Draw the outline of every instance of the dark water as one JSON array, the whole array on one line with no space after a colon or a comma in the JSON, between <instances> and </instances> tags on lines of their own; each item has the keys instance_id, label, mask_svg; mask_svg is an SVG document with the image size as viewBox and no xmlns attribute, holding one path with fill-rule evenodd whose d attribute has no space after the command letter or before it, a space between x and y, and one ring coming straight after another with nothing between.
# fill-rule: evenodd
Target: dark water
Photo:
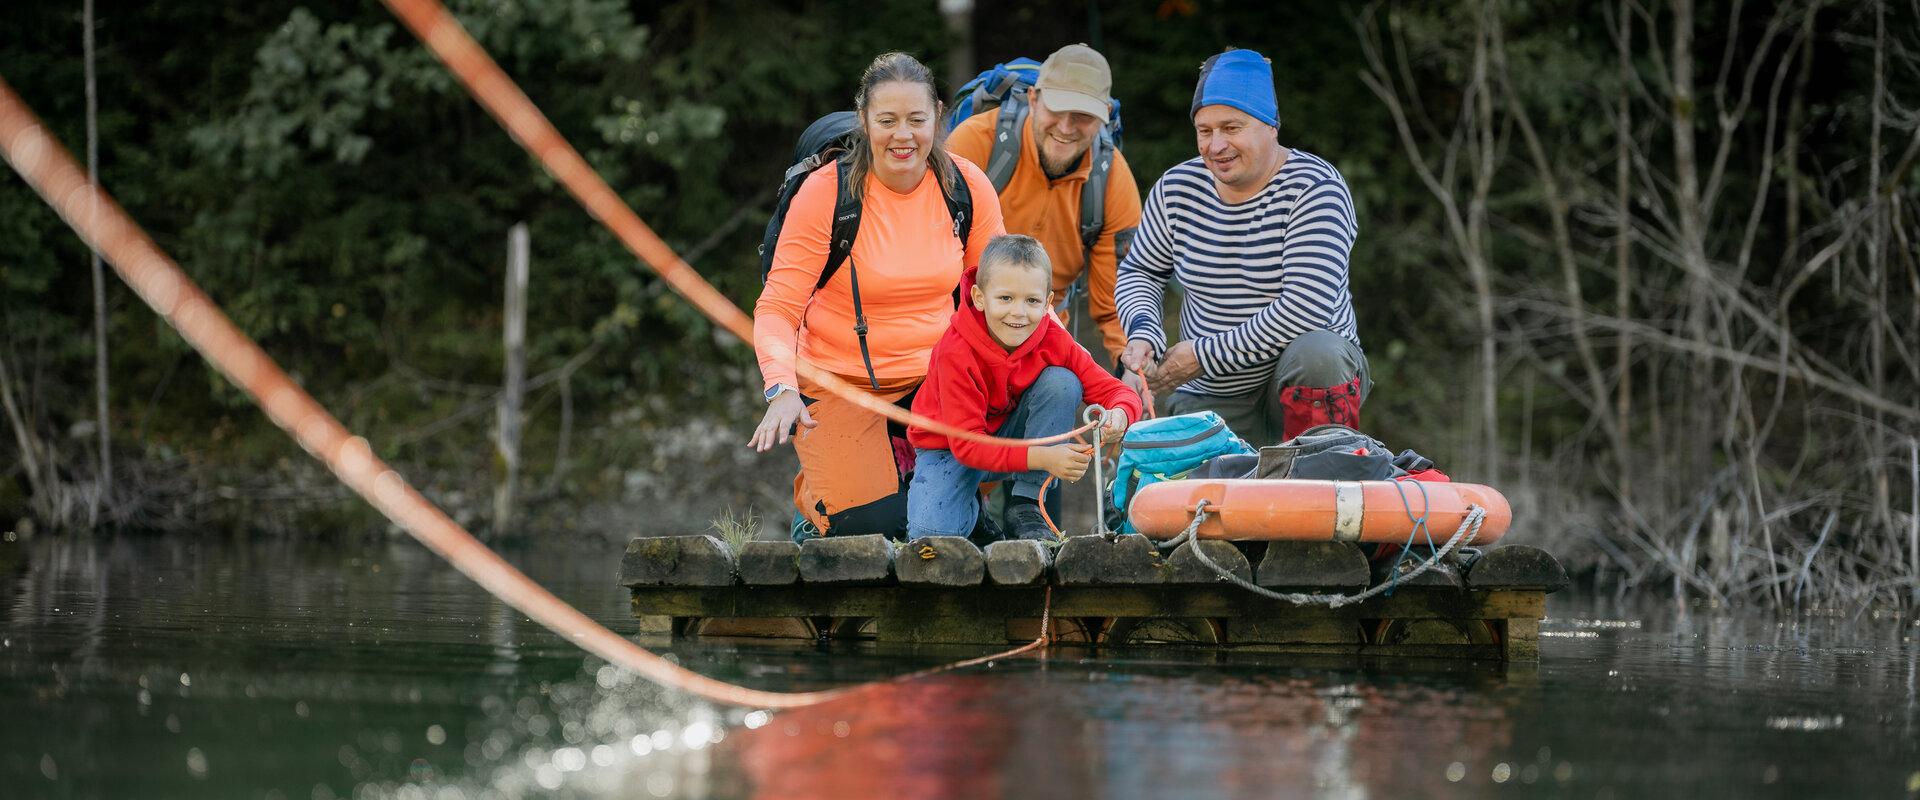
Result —
<instances>
[{"instance_id":1,"label":"dark water","mask_svg":"<svg viewBox=\"0 0 1920 800\"><path fill-rule=\"evenodd\" d=\"M1510 797L1903 797L1920 787L1920 738L1916 737L1916 654L1907 622L1860 615L1785 619L1652 605L1627 608L1576 597L1552 597L1538 667L1148 651L1098 655L1080 649L907 683L886 684L829 705L779 714L723 709L664 692L596 662L491 600L413 543L347 545L44 539L0 551L0 797L480 798L485 797ZM807 688L879 679L973 651L886 652L865 647L700 644L641 638L698 670L762 688ZM598 620L631 634L614 545L575 545L509 552L510 558Z\"/></svg>"}]
</instances>

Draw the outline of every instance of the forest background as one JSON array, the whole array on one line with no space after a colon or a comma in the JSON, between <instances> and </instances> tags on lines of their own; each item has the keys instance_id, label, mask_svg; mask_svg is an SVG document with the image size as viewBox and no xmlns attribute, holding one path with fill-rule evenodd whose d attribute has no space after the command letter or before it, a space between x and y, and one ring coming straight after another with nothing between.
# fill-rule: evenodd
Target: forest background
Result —
<instances>
[{"instance_id":1,"label":"forest background","mask_svg":"<svg viewBox=\"0 0 1920 800\"><path fill-rule=\"evenodd\" d=\"M1547 547L1608 592L1648 587L1722 601L1839 607L1911 602L1920 583L1920 213L1920 3L1864 0L1229 4L1216 1L890 4L838 0L622 2L611 0L453 0L454 12L632 206L712 282L747 309L759 291L755 246L797 132L819 114L849 106L856 76L876 53L897 48L920 56L952 86L993 63L1083 40L1108 55L1125 118L1125 150L1144 191L1165 168L1194 155L1188 108L1199 62L1229 45L1261 50L1275 65L1285 143L1329 158L1352 185L1361 225L1351 269L1361 331L1379 386L1363 418L1375 437L1429 454L1457 478L1499 485L1513 498L1528 542ZM341 419L464 523L487 530L504 468L496 443L508 229L521 222L531 231L527 386L513 533L701 532L715 518L781 526L792 455L754 457L742 444L761 407L751 352L672 294L557 187L375 2L147 3L27 0L0 18L0 73L74 152L85 154L93 93L99 179L217 301ZM170 533L341 535L384 528L108 273L97 296L89 251L11 171L0 184L0 511L16 532L118 528Z\"/></svg>"}]
</instances>

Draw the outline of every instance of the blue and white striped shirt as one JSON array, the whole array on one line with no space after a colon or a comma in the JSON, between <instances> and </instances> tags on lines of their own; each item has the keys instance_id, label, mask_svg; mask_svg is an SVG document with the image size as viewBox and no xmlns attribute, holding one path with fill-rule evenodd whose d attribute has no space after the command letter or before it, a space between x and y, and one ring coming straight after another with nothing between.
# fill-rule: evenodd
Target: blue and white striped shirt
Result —
<instances>
[{"instance_id":1,"label":"blue and white striped shirt","mask_svg":"<svg viewBox=\"0 0 1920 800\"><path fill-rule=\"evenodd\" d=\"M1164 288L1170 278L1177 279L1186 292L1179 315L1182 338L1193 341L1203 373L1182 388L1209 395L1240 395L1265 384L1281 352L1297 335L1324 328L1359 343L1349 281L1348 258L1358 230L1350 194L1338 170L1321 158L1296 148L1266 188L1254 198L1233 205L1222 201L1200 157L1171 167L1156 183L1148 198L1136 239L1119 269L1115 298L1128 338L1149 341L1159 355L1168 347L1161 317Z\"/></svg>"}]
</instances>

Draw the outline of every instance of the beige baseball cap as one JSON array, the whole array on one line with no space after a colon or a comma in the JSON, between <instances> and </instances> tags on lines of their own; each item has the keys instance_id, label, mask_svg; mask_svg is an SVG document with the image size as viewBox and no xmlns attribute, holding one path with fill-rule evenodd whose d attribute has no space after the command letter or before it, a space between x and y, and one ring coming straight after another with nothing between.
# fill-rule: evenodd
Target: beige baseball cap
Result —
<instances>
[{"instance_id":1,"label":"beige baseball cap","mask_svg":"<svg viewBox=\"0 0 1920 800\"><path fill-rule=\"evenodd\" d=\"M1076 112L1087 113L1105 122L1109 117L1112 78L1108 62L1101 54L1084 44L1073 44L1061 48L1049 56L1041 66L1036 85L1042 92L1041 99L1048 109L1057 113Z\"/></svg>"}]
</instances>

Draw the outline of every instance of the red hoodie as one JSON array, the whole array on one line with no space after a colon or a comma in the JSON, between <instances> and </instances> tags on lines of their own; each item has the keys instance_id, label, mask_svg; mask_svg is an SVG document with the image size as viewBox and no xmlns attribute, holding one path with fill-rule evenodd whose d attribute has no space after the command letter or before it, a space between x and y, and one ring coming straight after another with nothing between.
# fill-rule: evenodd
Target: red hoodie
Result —
<instances>
[{"instance_id":1,"label":"red hoodie","mask_svg":"<svg viewBox=\"0 0 1920 800\"><path fill-rule=\"evenodd\" d=\"M1047 366L1070 368L1083 385L1082 402L1125 409L1130 422L1141 418L1142 404L1138 394L1096 364L1090 355L1051 316L1016 349L1009 353L988 330L983 312L964 299L947 330L932 349L927 376L920 386L912 408L914 412L965 430L990 433L1002 426L1022 396ZM1020 472L1030 469L1026 448L950 440L947 436L915 427L908 430L909 443L922 449L950 449L962 465L991 472ZM970 269L961 280L961 298L969 298L976 272Z\"/></svg>"}]
</instances>

